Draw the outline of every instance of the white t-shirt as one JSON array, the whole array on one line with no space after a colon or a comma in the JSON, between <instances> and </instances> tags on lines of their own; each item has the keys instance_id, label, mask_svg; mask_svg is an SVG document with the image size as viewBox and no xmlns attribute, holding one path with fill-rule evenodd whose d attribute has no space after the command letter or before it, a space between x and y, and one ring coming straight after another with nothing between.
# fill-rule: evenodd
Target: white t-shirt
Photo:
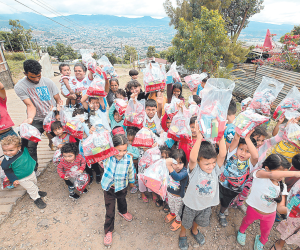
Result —
<instances>
[{"instance_id":1,"label":"white t-shirt","mask_svg":"<svg viewBox=\"0 0 300 250\"><path fill-rule=\"evenodd\" d=\"M162 132L161 122L157 115L157 113L155 113L154 117L151 119L149 118L147 114L145 114L144 127L145 127L149 128L152 132L160 134L161 130Z\"/></svg>"},{"instance_id":2,"label":"white t-shirt","mask_svg":"<svg viewBox=\"0 0 300 250\"><path fill-rule=\"evenodd\" d=\"M194 210L200 211L205 209L209 207L216 206L219 204L219 189L218 178L221 173L220 168L217 163L211 174L209 174L203 171L198 164L189 175L189 184L184 197L183 201L186 206Z\"/></svg>"},{"instance_id":3,"label":"white t-shirt","mask_svg":"<svg viewBox=\"0 0 300 250\"><path fill-rule=\"evenodd\" d=\"M91 84L92 82L93 81L89 79L88 76L86 77L82 80L81 81L79 80L74 76L70 78L69 83L70 87L72 85L76 86L77 91L82 92L82 95L85 95L87 90Z\"/></svg>"},{"instance_id":4,"label":"white t-shirt","mask_svg":"<svg viewBox=\"0 0 300 250\"><path fill-rule=\"evenodd\" d=\"M280 186L274 185L270 179L266 178L257 178L256 175L257 171L261 171L262 170L257 170L253 172L253 182L250 195L246 201L248 205L262 212L267 213L272 213L276 211L277 207L277 202L273 199L279 197L280 191ZM282 195L288 195L287 188L286 184L282 184L284 185L284 189L283 190Z\"/></svg>"}]
</instances>

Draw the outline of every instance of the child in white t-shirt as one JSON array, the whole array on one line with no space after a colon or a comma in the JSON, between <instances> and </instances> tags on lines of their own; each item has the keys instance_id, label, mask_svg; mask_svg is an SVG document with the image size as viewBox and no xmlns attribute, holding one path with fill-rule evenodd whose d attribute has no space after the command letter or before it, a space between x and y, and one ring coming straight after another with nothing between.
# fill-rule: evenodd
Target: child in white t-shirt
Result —
<instances>
[{"instance_id":1,"label":"child in white t-shirt","mask_svg":"<svg viewBox=\"0 0 300 250\"><path fill-rule=\"evenodd\" d=\"M75 94L77 86L71 82L70 84L70 80L71 70L69 65L64 63L62 63L59 65L59 69L61 74L61 78L59 82L61 83L61 88L62 94L66 97L67 97L66 103L67 107L70 103L73 105L77 104L76 103L76 94Z\"/></svg>"},{"instance_id":2,"label":"child in white t-shirt","mask_svg":"<svg viewBox=\"0 0 300 250\"><path fill-rule=\"evenodd\" d=\"M245 245L246 237L246 230L250 224L257 220L260 220L260 224L261 236L257 235L255 239L254 248L256 250L263 249L264 245L267 243L269 235L274 223L276 215L276 210L281 214L287 214L287 209L285 206L285 195L287 195L287 186L281 181L287 177L300 177L300 172L296 171L288 171L290 167L290 164L285 157L279 154L270 154L263 163L263 169L261 170L254 171L253 176L253 182L251 192L247 200L246 201L248 205L246 215L243 220L237 235L238 244Z\"/></svg>"}]
</instances>

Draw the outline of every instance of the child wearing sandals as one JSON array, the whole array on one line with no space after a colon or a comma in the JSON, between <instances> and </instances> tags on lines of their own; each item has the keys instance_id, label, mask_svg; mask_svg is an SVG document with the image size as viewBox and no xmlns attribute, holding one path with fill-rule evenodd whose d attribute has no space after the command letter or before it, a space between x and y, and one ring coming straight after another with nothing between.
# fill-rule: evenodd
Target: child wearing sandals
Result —
<instances>
[{"instance_id":1,"label":"child wearing sandals","mask_svg":"<svg viewBox=\"0 0 300 250\"><path fill-rule=\"evenodd\" d=\"M185 152L181 149L176 149L171 152L170 158L174 160L172 164L166 164L169 171L169 180L168 184L167 193L168 201L170 209L170 213L165 217L165 222L168 223L174 220L170 227L170 231L177 231L181 226L181 219L179 215L179 212L182 207L183 203L183 199L188 180L188 175L186 167L187 162Z\"/></svg>"},{"instance_id":2,"label":"child wearing sandals","mask_svg":"<svg viewBox=\"0 0 300 250\"><path fill-rule=\"evenodd\" d=\"M246 231L250 224L257 220L260 220L260 225L261 235L256 235L254 246L254 250L262 250L267 242L269 235L274 223L276 215L276 210L281 214L287 214L287 209L285 206L285 197L282 195L287 195L287 186L281 181L287 177L300 177L300 172L294 171L288 171L290 164L285 157L279 154L270 154L263 163L263 169L254 171L253 176L253 182L251 192L246 202L248 205L246 214L239 229L237 236L237 242L244 247L246 240Z\"/></svg>"},{"instance_id":3,"label":"child wearing sandals","mask_svg":"<svg viewBox=\"0 0 300 250\"><path fill-rule=\"evenodd\" d=\"M219 142L219 154L217 154L215 148L211 143L204 141L202 143L203 137L200 131L198 123L196 121L195 126L197 134L197 139L191 151L188 169L189 175L189 183L183 201L184 205L182 210L180 212L182 223L179 238L179 248L182 250L188 250L188 245L186 233L187 229L191 229L191 233L199 245L203 245L205 243L205 239L201 232L197 228L198 226L205 227L209 225L211 213L211 207L219 204L219 195L218 178L221 173L220 167L223 165L226 155L226 146L224 138L223 136Z\"/></svg>"}]
</instances>

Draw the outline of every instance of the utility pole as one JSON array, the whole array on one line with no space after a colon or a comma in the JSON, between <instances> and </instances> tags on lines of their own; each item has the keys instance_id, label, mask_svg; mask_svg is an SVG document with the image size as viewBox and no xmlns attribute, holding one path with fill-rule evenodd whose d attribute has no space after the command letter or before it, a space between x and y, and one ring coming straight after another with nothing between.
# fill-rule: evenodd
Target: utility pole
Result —
<instances>
[{"instance_id":1,"label":"utility pole","mask_svg":"<svg viewBox=\"0 0 300 250\"><path fill-rule=\"evenodd\" d=\"M122 63L122 67L123 65L123 50L122 41L121 44L121 51Z\"/></svg>"},{"instance_id":2,"label":"utility pole","mask_svg":"<svg viewBox=\"0 0 300 250\"><path fill-rule=\"evenodd\" d=\"M8 39L7 33L5 33L11 48L12 52L14 52L9 38Z\"/></svg>"},{"instance_id":3,"label":"utility pole","mask_svg":"<svg viewBox=\"0 0 300 250\"><path fill-rule=\"evenodd\" d=\"M26 59L27 61L27 57L22 43L21 44L22 48Z\"/></svg>"}]
</instances>

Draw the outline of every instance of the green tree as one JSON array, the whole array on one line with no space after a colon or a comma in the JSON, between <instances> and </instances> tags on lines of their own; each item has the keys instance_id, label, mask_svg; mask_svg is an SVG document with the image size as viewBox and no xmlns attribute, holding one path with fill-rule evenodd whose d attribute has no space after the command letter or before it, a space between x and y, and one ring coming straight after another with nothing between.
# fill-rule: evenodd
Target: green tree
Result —
<instances>
[{"instance_id":1,"label":"green tree","mask_svg":"<svg viewBox=\"0 0 300 250\"><path fill-rule=\"evenodd\" d=\"M217 10L209 10L205 7L202 7L201 12L201 19L194 18L191 22L187 21L182 18L180 20L178 29L176 34L172 41L174 48L174 58L178 63L178 65L183 64L188 69L193 70L197 69L206 70L209 72L214 72L222 60L226 65L232 62L238 63L246 58L244 57L248 54L248 50L242 49L240 43L232 43L227 34L225 27L225 23L221 16Z\"/></svg>"},{"instance_id":2,"label":"green tree","mask_svg":"<svg viewBox=\"0 0 300 250\"><path fill-rule=\"evenodd\" d=\"M47 48L47 50L50 56L54 56L58 57L58 60L61 61L69 60L73 60L78 58L78 55L69 44L69 46L66 46L62 43L56 43L56 45L55 46L51 46Z\"/></svg>"},{"instance_id":3,"label":"green tree","mask_svg":"<svg viewBox=\"0 0 300 250\"><path fill-rule=\"evenodd\" d=\"M291 36L300 35L300 25L295 25L292 31L287 33L280 38L280 42L283 43L285 42L286 38L286 36ZM298 39L296 42L299 46L300 44L299 40Z\"/></svg>"},{"instance_id":4,"label":"green tree","mask_svg":"<svg viewBox=\"0 0 300 250\"><path fill-rule=\"evenodd\" d=\"M105 55L109 60L112 64L112 65L116 64L121 63L121 58L117 57L116 56L114 53L106 53Z\"/></svg>"},{"instance_id":5,"label":"green tree","mask_svg":"<svg viewBox=\"0 0 300 250\"><path fill-rule=\"evenodd\" d=\"M159 54L157 53L156 52L155 46L149 46L148 49L146 56L149 58L154 57L159 57Z\"/></svg>"},{"instance_id":6,"label":"green tree","mask_svg":"<svg viewBox=\"0 0 300 250\"><path fill-rule=\"evenodd\" d=\"M173 47L169 47L168 49L160 52L159 55L160 58L165 59L169 62L172 63L176 60L174 59L175 53L175 48Z\"/></svg>"},{"instance_id":7,"label":"green tree","mask_svg":"<svg viewBox=\"0 0 300 250\"><path fill-rule=\"evenodd\" d=\"M0 35L0 40L5 40L5 44L4 45L6 50L11 50L11 48L8 40L7 37L9 38L12 48L15 51L21 51L22 49L22 44L25 50L30 49L30 45L33 49L37 46L34 44L30 44L31 43L32 35L32 30L30 29L26 29L21 25L19 20L9 20L9 25L11 25L11 32L1 32Z\"/></svg>"},{"instance_id":8,"label":"green tree","mask_svg":"<svg viewBox=\"0 0 300 250\"><path fill-rule=\"evenodd\" d=\"M232 39L237 40L243 28L247 27L248 26L250 17L258 13L265 7L261 4L263 4L263 0L232 0L229 6L221 9L221 13L225 22L225 26Z\"/></svg>"},{"instance_id":9,"label":"green tree","mask_svg":"<svg viewBox=\"0 0 300 250\"><path fill-rule=\"evenodd\" d=\"M135 47L131 46L125 45L125 49L124 62L125 64L129 64L136 60L137 60L137 52ZM130 60L131 57L131 62Z\"/></svg>"}]
</instances>

